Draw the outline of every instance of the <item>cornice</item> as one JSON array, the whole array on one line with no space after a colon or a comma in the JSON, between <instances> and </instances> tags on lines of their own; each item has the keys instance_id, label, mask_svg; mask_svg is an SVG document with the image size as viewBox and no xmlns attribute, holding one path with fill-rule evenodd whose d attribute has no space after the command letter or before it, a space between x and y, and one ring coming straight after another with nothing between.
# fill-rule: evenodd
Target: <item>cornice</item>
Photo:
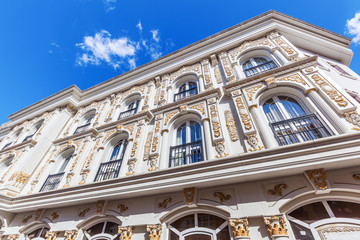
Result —
<instances>
[{"instance_id":1,"label":"cornice","mask_svg":"<svg viewBox=\"0 0 360 240\"><path fill-rule=\"evenodd\" d=\"M0 154L7 153L5 152L10 152L12 150L17 150L21 148L23 148L27 146L31 146L31 147L35 145L36 145L37 142L35 140L31 139L28 140L6 148L0 151Z\"/></svg>"},{"instance_id":2,"label":"cornice","mask_svg":"<svg viewBox=\"0 0 360 240\"><path fill-rule=\"evenodd\" d=\"M221 185L260 180L272 177L278 177L297 174L302 174L306 170L326 165L327 170L349 167L358 166L358 162L360 138L360 132L351 134L335 136L302 143L285 146L249 153L243 153L220 159L213 159L204 162L166 169L114 179L46 192L34 193L30 195L16 196L11 199L11 205L6 201L0 201L0 210L8 212L23 212L43 208L51 208L83 204L97 201L101 191L101 198L106 200L145 196L180 190L186 185L201 188L201 187Z\"/></svg>"}]
</instances>

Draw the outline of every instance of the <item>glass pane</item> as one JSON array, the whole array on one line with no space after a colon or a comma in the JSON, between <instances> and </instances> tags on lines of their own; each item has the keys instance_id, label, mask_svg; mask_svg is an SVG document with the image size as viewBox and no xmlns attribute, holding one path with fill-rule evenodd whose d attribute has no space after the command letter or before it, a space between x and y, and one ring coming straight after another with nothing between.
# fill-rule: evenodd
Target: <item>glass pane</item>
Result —
<instances>
[{"instance_id":1,"label":"glass pane","mask_svg":"<svg viewBox=\"0 0 360 240\"><path fill-rule=\"evenodd\" d=\"M90 236L93 236L97 234L102 233L104 223L99 223L86 230L87 232Z\"/></svg>"},{"instance_id":2,"label":"glass pane","mask_svg":"<svg viewBox=\"0 0 360 240\"><path fill-rule=\"evenodd\" d=\"M243 65L243 69L246 70L252 67L253 67L249 59L248 61L246 61Z\"/></svg>"},{"instance_id":3,"label":"glass pane","mask_svg":"<svg viewBox=\"0 0 360 240\"><path fill-rule=\"evenodd\" d=\"M360 219L360 205L355 203L339 201L328 201L328 203L331 209L336 217L351 218L355 218Z\"/></svg>"},{"instance_id":4,"label":"glass pane","mask_svg":"<svg viewBox=\"0 0 360 240\"><path fill-rule=\"evenodd\" d=\"M195 122L190 122L191 141L192 142L198 141L201 140L201 128L199 123Z\"/></svg>"},{"instance_id":5,"label":"glass pane","mask_svg":"<svg viewBox=\"0 0 360 240\"><path fill-rule=\"evenodd\" d=\"M310 224L316 221L323 219L329 218L329 216L325 208L322 203L323 202L318 202L310 204L301 207L291 212L289 215L308 224Z\"/></svg>"},{"instance_id":6,"label":"glass pane","mask_svg":"<svg viewBox=\"0 0 360 240\"><path fill-rule=\"evenodd\" d=\"M117 232L118 228L118 224L111 222L107 222L106 225L104 234L105 233L109 233L107 234L113 235L117 234L118 230Z\"/></svg>"},{"instance_id":7,"label":"glass pane","mask_svg":"<svg viewBox=\"0 0 360 240\"><path fill-rule=\"evenodd\" d=\"M195 215L190 215L186 216L177 220L170 225L176 229L181 232L181 231L186 230L186 229L195 227L194 216Z\"/></svg>"},{"instance_id":8,"label":"glass pane","mask_svg":"<svg viewBox=\"0 0 360 240\"><path fill-rule=\"evenodd\" d=\"M230 240L230 236L228 227L224 227L217 235L217 240Z\"/></svg>"},{"instance_id":9,"label":"glass pane","mask_svg":"<svg viewBox=\"0 0 360 240\"><path fill-rule=\"evenodd\" d=\"M254 58L254 61L258 64L256 65L260 65L267 62L267 60L266 59L261 57L256 57L258 58Z\"/></svg>"},{"instance_id":10,"label":"glass pane","mask_svg":"<svg viewBox=\"0 0 360 240\"><path fill-rule=\"evenodd\" d=\"M113 150L110 158L110 161L114 161L119 159L118 158L121 146L122 141L116 145Z\"/></svg>"},{"instance_id":11,"label":"glass pane","mask_svg":"<svg viewBox=\"0 0 360 240\"><path fill-rule=\"evenodd\" d=\"M271 122L271 123L280 121L284 119L280 111L276 105L275 104L274 100L272 98L268 100L267 100L263 106L263 109L266 116L269 122Z\"/></svg>"},{"instance_id":12,"label":"glass pane","mask_svg":"<svg viewBox=\"0 0 360 240\"><path fill-rule=\"evenodd\" d=\"M176 143L177 145L181 145L186 143L186 123L182 124L178 129L177 132L177 136Z\"/></svg>"},{"instance_id":13,"label":"glass pane","mask_svg":"<svg viewBox=\"0 0 360 240\"><path fill-rule=\"evenodd\" d=\"M64 172L65 169L69 162L72 157L72 155L71 155L67 157L63 160L61 167L59 169L58 173L60 173Z\"/></svg>"},{"instance_id":14,"label":"glass pane","mask_svg":"<svg viewBox=\"0 0 360 240\"><path fill-rule=\"evenodd\" d=\"M185 237L185 240L210 240L212 239L211 236L207 235L199 234L195 234L193 235L192 235Z\"/></svg>"},{"instance_id":15,"label":"glass pane","mask_svg":"<svg viewBox=\"0 0 360 240\"><path fill-rule=\"evenodd\" d=\"M181 85L179 89L179 92L182 92L186 90L186 83L182 85Z\"/></svg>"},{"instance_id":16,"label":"glass pane","mask_svg":"<svg viewBox=\"0 0 360 240\"><path fill-rule=\"evenodd\" d=\"M189 89L196 88L197 84L194 82L189 82Z\"/></svg>"},{"instance_id":17,"label":"glass pane","mask_svg":"<svg viewBox=\"0 0 360 240\"><path fill-rule=\"evenodd\" d=\"M314 240L314 238L312 234L310 229L304 227L291 221L290 220L290 224L294 233L295 239L298 240Z\"/></svg>"},{"instance_id":18,"label":"glass pane","mask_svg":"<svg viewBox=\"0 0 360 240\"><path fill-rule=\"evenodd\" d=\"M179 240L179 236L177 234L170 230L170 240Z\"/></svg>"},{"instance_id":19,"label":"glass pane","mask_svg":"<svg viewBox=\"0 0 360 240\"><path fill-rule=\"evenodd\" d=\"M298 103L297 101L292 98L284 96L279 96L281 103L284 107L291 117L292 118L293 118L306 115L304 110L302 108Z\"/></svg>"},{"instance_id":20,"label":"glass pane","mask_svg":"<svg viewBox=\"0 0 360 240\"><path fill-rule=\"evenodd\" d=\"M203 214L198 214L198 226L201 227L208 228L213 230L217 229L220 225L224 223L225 220L219 217L213 215Z\"/></svg>"}]
</instances>

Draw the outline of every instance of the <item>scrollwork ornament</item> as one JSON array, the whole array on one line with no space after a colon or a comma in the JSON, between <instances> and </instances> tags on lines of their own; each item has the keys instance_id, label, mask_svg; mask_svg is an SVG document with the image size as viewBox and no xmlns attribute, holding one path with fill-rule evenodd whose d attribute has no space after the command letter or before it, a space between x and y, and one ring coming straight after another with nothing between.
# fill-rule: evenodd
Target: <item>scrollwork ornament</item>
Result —
<instances>
[{"instance_id":1,"label":"scrollwork ornament","mask_svg":"<svg viewBox=\"0 0 360 240\"><path fill-rule=\"evenodd\" d=\"M360 114L355 111L349 111L344 114L346 118L347 121L354 125L353 129L356 130L360 131Z\"/></svg>"},{"instance_id":2,"label":"scrollwork ornament","mask_svg":"<svg viewBox=\"0 0 360 240\"><path fill-rule=\"evenodd\" d=\"M248 143L251 147L249 149L250 152L261 150L263 149L263 146L260 146L256 134L251 134L247 135L247 141Z\"/></svg>"},{"instance_id":3,"label":"scrollwork ornament","mask_svg":"<svg viewBox=\"0 0 360 240\"><path fill-rule=\"evenodd\" d=\"M160 240L162 232L162 226L159 224L155 224L157 225L148 225L147 228L147 232L149 232L149 240Z\"/></svg>"},{"instance_id":4,"label":"scrollwork ornament","mask_svg":"<svg viewBox=\"0 0 360 240\"><path fill-rule=\"evenodd\" d=\"M287 231L285 218L282 216L273 216L271 217L264 217L264 222L271 237L277 237L284 236L288 236L288 232Z\"/></svg>"},{"instance_id":5,"label":"scrollwork ornament","mask_svg":"<svg viewBox=\"0 0 360 240\"><path fill-rule=\"evenodd\" d=\"M128 163L128 172L125 174L128 176L133 175L135 172L135 166L136 160L129 160Z\"/></svg>"},{"instance_id":6,"label":"scrollwork ornament","mask_svg":"<svg viewBox=\"0 0 360 240\"><path fill-rule=\"evenodd\" d=\"M56 240L57 237L59 233L58 232L48 231L47 231L45 236L46 238L46 240Z\"/></svg>"},{"instance_id":7,"label":"scrollwork ornament","mask_svg":"<svg viewBox=\"0 0 360 240\"><path fill-rule=\"evenodd\" d=\"M236 124L234 120L233 116L230 110L225 110L224 114L225 114L226 125L230 136L231 141L234 142L238 140L239 140L239 138L238 133L236 128Z\"/></svg>"},{"instance_id":8,"label":"scrollwork ornament","mask_svg":"<svg viewBox=\"0 0 360 240\"><path fill-rule=\"evenodd\" d=\"M236 218L238 219L229 219L229 225L231 226L234 238L235 239L250 239L249 234L249 227L248 220L246 219L242 219Z\"/></svg>"},{"instance_id":9,"label":"scrollwork ornament","mask_svg":"<svg viewBox=\"0 0 360 240\"><path fill-rule=\"evenodd\" d=\"M156 171L158 168L158 157L156 154L155 156L151 156L150 160L149 161L150 168L149 166L148 170L149 172L154 171Z\"/></svg>"},{"instance_id":10,"label":"scrollwork ornament","mask_svg":"<svg viewBox=\"0 0 360 240\"><path fill-rule=\"evenodd\" d=\"M245 129L248 130L252 129L252 126L250 117L245 107L245 105L243 101L241 96L240 96L235 99L236 105L237 106L240 117Z\"/></svg>"},{"instance_id":11,"label":"scrollwork ornament","mask_svg":"<svg viewBox=\"0 0 360 240\"><path fill-rule=\"evenodd\" d=\"M119 226L118 230L119 236L119 240L131 240L131 239L133 235L133 231L134 227L128 226Z\"/></svg>"},{"instance_id":12,"label":"scrollwork ornament","mask_svg":"<svg viewBox=\"0 0 360 240\"><path fill-rule=\"evenodd\" d=\"M20 236L21 235L15 234L11 234L7 236L7 240L17 240Z\"/></svg>"},{"instance_id":13,"label":"scrollwork ornament","mask_svg":"<svg viewBox=\"0 0 360 240\"><path fill-rule=\"evenodd\" d=\"M228 194L224 194L223 192L214 192L213 195L215 197L219 198L219 199L221 203L230 201L232 197L230 197L232 196Z\"/></svg>"},{"instance_id":14,"label":"scrollwork ornament","mask_svg":"<svg viewBox=\"0 0 360 240\"><path fill-rule=\"evenodd\" d=\"M327 175L324 169L322 168L319 169L309 170L305 172L306 175L313 185L319 190L324 190L328 189L328 186Z\"/></svg>"},{"instance_id":15,"label":"scrollwork ornament","mask_svg":"<svg viewBox=\"0 0 360 240\"><path fill-rule=\"evenodd\" d=\"M97 200L96 207L96 212L99 216L102 212L105 204L105 201L103 200L99 200L98 202Z\"/></svg>"},{"instance_id":16,"label":"scrollwork ornament","mask_svg":"<svg viewBox=\"0 0 360 240\"><path fill-rule=\"evenodd\" d=\"M274 189L269 189L268 192L269 195L277 196L281 196L283 195L282 192L283 189L287 189L287 185L283 183L279 183L281 184L276 184L274 187Z\"/></svg>"},{"instance_id":17,"label":"scrollwork ornament","mask_svg":"<svg viewBox=\"0 0 360 240\"><path fill-rule=\"evenodd\" d=\"M217 111L215 104L210 106L210 111L211 119L214 135L216 137L220 137L221 134L220 129L220 124Z\"/></svg>"},{"instance_id":18,"label":"scrollwork ornament","mask_svg":"<svg viewBox=\"0 0 360 240\"><path fill-rule=\"evenodd\" d=\"M190 205L194 204L195 200L196 188L194 187L190 187L192 188L185 188L184 190L184 194L186 201L187 204Z\"/></svg>"},{"instance_id":19,"label":"scrollwork ornament","mask_svg":"<svg viewBox=\"0 0 360 240\"><path fill-rule=\"evenodd\" d=\"M146 160L147 160L150 153L151 144L152 136L153 136L153 132L151 132L153 131L149 132L147 136L145 145L144 150L144 154L143 159Z\"/></svg>"},{"instance_id":20,"label":"scrollwork ornament","mask_svg":"<svg viewBox=\"0 0 360 240\"><path fill-rule=\"evenodd\" d=\"M65 238L64 240L75 240L77 238L78 232L77 230L69 230L64 232L66 233L64 234Z\"/></svg>"}]
</instances>

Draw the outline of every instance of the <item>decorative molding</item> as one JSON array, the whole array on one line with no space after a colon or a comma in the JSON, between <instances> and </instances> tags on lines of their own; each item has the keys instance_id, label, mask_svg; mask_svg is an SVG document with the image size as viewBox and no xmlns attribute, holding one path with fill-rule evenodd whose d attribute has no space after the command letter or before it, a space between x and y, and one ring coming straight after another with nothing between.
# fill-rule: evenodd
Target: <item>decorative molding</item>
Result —
<instances>
[{"instance_id":1,"label":"decorative molding","mask_svg":"<svg viewBox=\"0 0 360 240\"><path fill-rule=\"evenodd\" d=\"M133 235L133 231L134 227L130 226L119 226L118 229L118 233L120 234L119 236L119 240L131 240L131 239Z\"/></svg>"},{"instance_id":2,"label":"decorative molding","mask_svg":"<svg viewBox=\"0 0 360 240\"><path fill-rule=\"evenodd\" d=\"M162 202L158 203L158 207L161 208L166 209L168 204L172 202L172 198L167 198L166 200L165 198Z\"/></svg>"},{"instance_id":3,"label":"decorative molding","mask_svg":"<svg viewBox=\"0 0 360 240\"><path fill-rule=\"evenodd\" d=\"M59 216L56 212L53 212L52 214L51 212L52 220L55 220L59 218Z\"/></svg>"},{"instance_id":4,"label":"decorative molding","mask_svg":"<svg viewBox=\"0 0 360 240\"><path fill-rule=\"evenodd\" d=\"M354 125L353 130L357 130L360 131L360 114L355 111L347 111L349 112L345 112L344 115L345 116L347 121Z\"/></svg>"},{"instance_id":5,"label":"decorative molding","mask_svg":"<svg viewBox=\"0 0 360 240\"><path fill-rule=\"evenodd\" d=\"M195 204L196 198L196 189L195 187L191 187L189 188L184 188L184 194L187 205L191 205Z\"/></svg>"},{"instance_id":6,"label":"decorative molding","mask_svg":"<svg viewBox=\"0 0 360 240\"><path fill-rule=\"evenodd\" d=\"M274 40L280 47L282 49L288 54L290 55L295 53L295 50L291 47L279 36L279 37L274 39Z\"/></svg>"},{"instance_id":7,"label":"decorative molding","mask_svg":"<svg viewBox=\"0 0 360 240\"><path fill-rule=\"evenodd\" d=\"M230 201L232 197L230 196L232 195L227 194L222 193L224 192L214 192L213 195L215 197L219 198L219 199L221 203L225 202Z\"/></svg>"},{"instance_id":8,"label":"decorative molding","mask_svg":"<svg viewBox=\"0 0 360 240\"><path fill-rule=\"evenodd\" d=\"M23 223L27 223L32 217L32 215L29 215L23 219L22 222Z\"/></svg>"},{"instance_id":9,"label":"decorative molding","mask_svg":"<svg viewBox=\"0 0 360 240\"><path fill-rule=\"evenodd\" d=\"M154 171L156 171L158 168L158 155L153 155L155 156L151 156L149 161L150 167L148 169L149 172Z\"/></svg>"},{"instance_id":10,"label":"decorative molding","mask_svg":"<svg viewBox=\"0 0 360 240\"><path fill-rule=\"evenodd\" d=\"M210 106L210 111L211 119L213 130L214 136L216 137L220 137L221 135L221 129L218 115L216 105L214 104Z\"/></svg>"},{"instance_id":11,"label":"decorative molding","mask_svg":"<svg viewBox=\"0 0 360 240\"><path fill-rule=\"evenodd\" d=\"M199 104L187 107L190 109L194 109L197 110L203 114L201 115L205 115L205 108L203 103Z\"/></svg>"},{"instance_id":12,"label":"decorative molding","mask_svg":"<svg viewBox=\"0 0 360 240\"><path fill-rule=\"evenodd\" d=\"M268 190L268 194L273 196L277 195L275 196L282 196L282 191L283 189L287 189L287 185L283 183L279 183L281 184L276 184L274 187L274 189L270 189Z\"/></svg>"},{"instance_id":13,"label":"decorative molding","mask_svg":"<svg viewBox=\"0 0 360 240\"><path fill-rule=\"evenodd\" d=\"M253 97L260 88L264 87L265 86L261 83L257 85L250 88L246 89L245 90L247 94L249 101L253 101Z\"/></svg>"},{"instance_id":14,"label":"decorative molding","mask_svg":"<svg viewBox=\"0 0 360 240\"><path fill-rule=\"evenodd\" d=\"M286 221L284 217L282 216L273 216L271 217L264 217L264 222L270 235L272 238L276 237L285 236L283 237L288 236L288 231L286 227Z\"/></svg>"},{"instance_id":15,"label":"decorative molding","mask_svg":"<svg viewBox=\"0 0 360 240\"><path fill-rule=\"evenodd\" d=\"M252 126L250 117L245 107L245 105L243 101L241 96L240 96L236 98L235 97L236 106L237 106L240 117L245 129L248 130L252 129Z\"/></svg>"},{"instance_id":16,"label":"decorative molding","mask_svg":"<svg viewBox=\"0 0 360 240\"><path fill-rule=\"evenodd\" d=\"M120 211L120 213L124 212L128 210L128 207L123 204L119 204L117 207Z\"/></svg>"},{"instance_id":17,"label":"decorative molding","mask_svg":"<svg viewBox=\"0 0 360 240\"><path fill-rule=\"evenodd\" d=\"M232 61L235 61L240 54L246 50L252 48L259 46L267 46L271 48L273 47L272 45L267 38L264 37L253 41L246 41L241 44L241 45L230 51L229 50L229 54L230 56Z\"/></svg>"},{"instance_id":18,"label":"decorative molding","mask_svg":"<svg viewBox=\"0 0 360 240\"><path fill-rule=\"evenodd\" d=\"M149 240L160 240L162 232L162 226L159 224L155 224L153 225L147 225L147 232L149 232Z\"/></svg>"},{"instance_id":19,"label":"decorative molding","mask_svg":"<svg viewBox=\"0 0 360 240\"><path fill-rule=\"evenodd\" d=\"M258 138L256 134L251 134L247 135L247 141L250 146L251 146L248 150L251 152L255 151L262 150L264 147L260 145L259 144Z\"/></svg>"},{"instance_id":20,"label":"decorative molding","mask_svg":"<svg viewBox=\"0 0 360 240\"><path fill-rule=\"evenodd\" d=\"M83 209L83 210L79 212L78 216L83 218L86 214L87 213L90 211L90 208L87 208Z\"/></svg>"},{"instance_id":21,"label":"decorative molding","mask_svg":"<svg viewBox=\"0 0 360 240\"><path fill-rule=\"evenodd\" d=\"M358 174L353 174L352 176L354 180L360 180L360 173L356 173Z\"/></svg>"},{"instance_id":22,"label":"decorative molding","mask_svg":"<svg viewBox=\"0 0 360 240\"><path fill-rule=\"evenodd\" d=\"M305 175L314 187L318 190L327 190L329 186L327 178L327 175L324 169L322 168L318 169L317 169L305 171Z\"/></svg>"},{"instance_id":23,"label":"decorative molding","mask_svg":"<svg viewBox=\"0 0 360 240\"><path fill-rule=\"evenodd\" d=\"M297 73L293 75L292 75L282 78L276 79L277 82L285 81L294 82L304 85L307 85L306 81Z\"/></svg>"},{"instance_id":24,"label":"decorative molding","mask_svg":"<svg viewBox=\"0 0 360 240\"><path fill-rule=\"evenodd\" d=\"M239 140L238 132L237 131L236 126L236 122L235 122L231 111L229 110L225 110L224 114L225 116L226 124L230 137L231 141L234 142L238 140Z\"/></svg>"},{"instance_id":25,"label":"decorative molding","mask_svg":"<svg viewBox=\"0 0 360 240\"><path fill-rule=\"evenodd\" d=\"M39 221L41 216L42 216L43 210L44 209L37 209L35 212L34 216L34 220L37 221Z\"/></svg>"},{"instance_id":26,"label":"decorative molding","mask_svg":"<svg viewBox=\"0 0 360 240\"><path fill-rule=\"evenodd\" d=\"M218 140L220 141L216 141L215 144L215 148L218 154L217 153L216 158L220 158L228 156L228 155L229 154L225 153L225 145L224 140Z\"/></svg>"},{"instance_id":27,"label":"decorative molding","mask_svg":"<svg viewBox=\"0 0 360 240\"><path fill-rule=\"evenodd\" d=\"M249 224L247 219L231 218L233 219L229 219L229 225L231 226L234 238L235 239L250 239L249 234Z\"/></svg>"},{"instance_id":28,"label":"decorative molding","mask_svg":"<svg viewBox=\"0 0 360 240\"><path fill-rule=\"evenodd\" d=\"M201 65L198 63L188 66L184 66L182 67L177 71L170 74L170 79L171 83L173 81L180 76L186 73L195 73L197 75L201 74Z\"/></svg>"},{"instance_id":29,"label":"decorative molding","mask_svg":"<svg viewBox=\"0 0 360 240\"><path fill-rule=\"evenodd\" d=\"M177 110L176 111L169 113L165 115L165 120L164 125L167 125L168 121L175 115L180 112Z\"/></svg>"},{"instance_id":30,"label":"decorative molding","mask_svg":"<svg viewBox=\"0 0 360 240\"><path fill-rule=\"evenodd\" d=\"M128 172L125 174L128 176L133 175L135 172L135 167L136 159L131 159L133 160L129 160L128 163Z\"/></svg>"},{"instance_id":31,"label":"decorative molding","mask_svg":"<svg viewBox=\"0 0 360 240\"><path fill-rule=\"evenodd\" d=\"M65 238L64 240L75 240L77 238L78 232L77 230L68 230L67 232L66 230L64 234Z\"/></svg>"},{"instance_id":32,"label":"decorative molding","mask_svg":"<svg viewBox=\"0 0 360 240\"><path fill-rule=\"evenodd\" d=\"M153 132L151 131L152 132L148 132L144 148L144 151L143 160L147 160L149 157L151 145L151 141L153 136Z\"/></svg>"},{"instance_id":33,"label":"decorative molding","mask_svg":"<svg viewBox=\"0 0 360 240\"><path fill-rule=\"evenodd\" d=\"M45 236L46 238L46 240L56 240L57 236L58 236L59 232L47 231Z\"/></svg>"},{"instance_id":34,"label":"decorative molding","mask_svg":"<svg viewBox=\"0 0 360 240\"><path fill-rule=\"evenodd\" d=\"M105 200L98 200L96 204L96 211L97 215L100 215L102 212L105 204Z\"/></svg>"}]
</instances>

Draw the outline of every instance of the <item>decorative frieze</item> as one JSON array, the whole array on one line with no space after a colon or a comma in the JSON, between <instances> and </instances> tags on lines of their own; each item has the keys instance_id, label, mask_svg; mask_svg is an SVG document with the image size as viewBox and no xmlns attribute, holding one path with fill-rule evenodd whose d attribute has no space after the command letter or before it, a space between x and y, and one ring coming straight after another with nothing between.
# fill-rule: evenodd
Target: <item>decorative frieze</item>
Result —
<instances>
[{"instance_id":1,"label":"decorative frieze","mask_svg":"<svg viewBox=\"0 0 360 240\"><path fill-rule=\"evenodd\" d=\"M294 82L298 83L302 85L307 85L306 81L297 73L297 74L292 75L285 77L276 79L277 82L281 82L285 81L290 82Z\"/></svg>"},{"instance_id":2,"label":"decorative frieze","mask_svg":"<svg viewBox=\"0 0 360 240\"><path fill-rule=\"evenodd\" d=\"M249 234L249 224L247 219L245 219L233 218L229 219L229 225L231 226L234 238L235 239L250 239Z\"/></svg>"},{"instance_id":3,"label":"decorative frieze","mask_svg":"<svg viewBox=\"0 0 360 240\"><path fill-rule=\"evenodd\" d=\"M214 136L217 138L221 136L221 129L218 114L217 109L215 104L214 104L209 107L210 108L210 112L211 120L213 131Z\"/></svg>"},{"instance_id":4,"label":"decorative frieze","mask_svg":"<svg viewBox=\"0 0 360 240\"><path fill-rule=\"evenodd\" d=\"M184 66L180 68L181 69L175 72L170 74L170 79L171 83L173 81L180 76L187 73L193 73L197 75L201 74L201 67L199 63L197 63L190 66Z\"/></svg>"}]
</instances>

